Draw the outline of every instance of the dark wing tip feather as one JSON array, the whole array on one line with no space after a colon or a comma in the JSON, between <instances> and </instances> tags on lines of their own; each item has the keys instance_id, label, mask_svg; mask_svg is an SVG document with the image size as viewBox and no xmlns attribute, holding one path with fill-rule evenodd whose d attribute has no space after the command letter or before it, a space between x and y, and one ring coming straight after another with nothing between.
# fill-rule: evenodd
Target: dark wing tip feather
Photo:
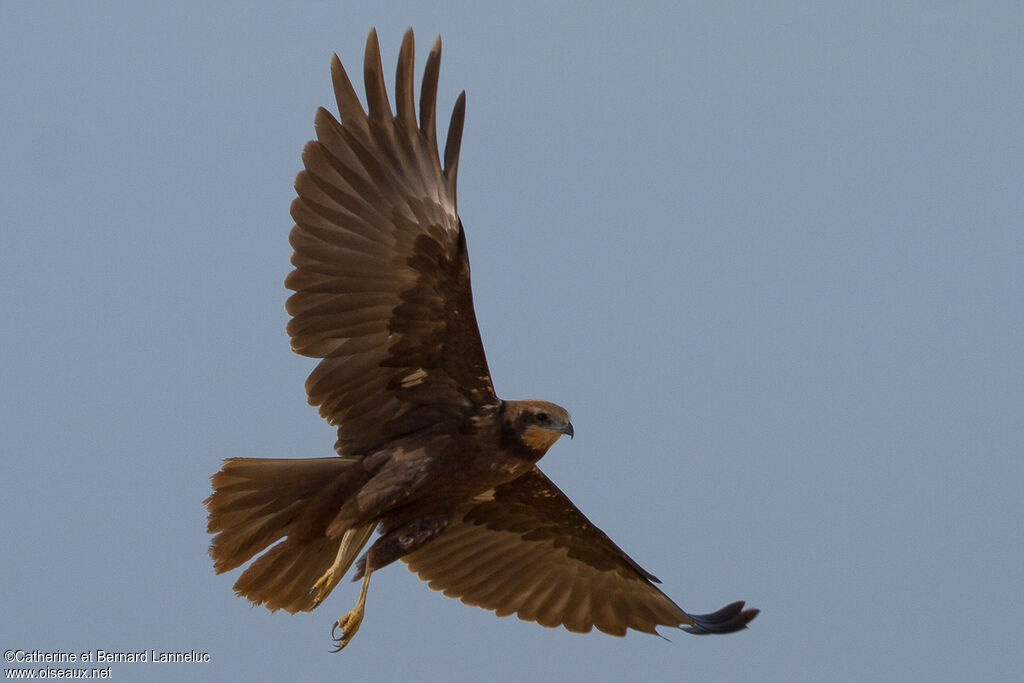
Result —
<instances>
[{"instance_id":1,"label":"dark wing tip feather","mask_svg":"<svg viewBox=\"0 0 1024 683\"><path fill-rule=\"evenodd\" d=\"M416 129L416 118L413 87L415 42L413 31L411 27L404 32L396 72L396 90L395 97L396 101L397 117L401 124L411 130Z\"/></svg>"},{"instance_id":2,"label":"dark wing tip feather","mask_svg":"<svg viewBox=\"0 0 1024 683\"><path fill-rule=\"evenodd\" d=\"M438 34L433 43L424 68L424 73L420 95L420 128L422 132L426 136L432 152L437 156L436 121L436 103L441 51L441 38Z\"/></svg>"},{"instance_id":3,"label":"dark wing tip feather","mask_svg":"<svg viewBox=\"0 0 1024 683\"><path fill-rule=\"evenodd\" d=\"M340 59L335 53L331 61L331 74L340 120L345 126L365 132L367 128L366 114L362 106Z\"/></svg>"},{"instance_id":4,"label":"dark wing tip feather","mask_svg":"<svg viewBox=\"0 0 1024 683\"><path fill-rule=\"evenodd\" d=\"M465 91L463 90L457 98L452 114L446 142L444 158L444 171L449 183L454 198L456 194L457 172L465 115Z\"/></svg>"},{"instance_id":5,"label":"dark wing tip feather","mask_svg":"<svg viewBox=\"0 0 1024 683\"><path fill-rule=\"evenodd\" d=\"M375 27L371 28L368 35L364 56L364 75L366 96L370 117L378 121L384 121L391 118L392 114L383 74L383 69L378 39Z\"/></svg>"},{"instance_id":6,"label":"dark wing tip feather","mask_svg":"<svg viewBox=\"0 0 1024 683\"><path fill-rule=\"evenodd\" d=\"M711 614L699 615L688 615L693 621L693 626L681 629L689 633L698 635L719 634L725 634L735 632L747 628L747 624L759 614L759 609L742 610L746 602L737 601Z\"/></svg>"}]
</instances>

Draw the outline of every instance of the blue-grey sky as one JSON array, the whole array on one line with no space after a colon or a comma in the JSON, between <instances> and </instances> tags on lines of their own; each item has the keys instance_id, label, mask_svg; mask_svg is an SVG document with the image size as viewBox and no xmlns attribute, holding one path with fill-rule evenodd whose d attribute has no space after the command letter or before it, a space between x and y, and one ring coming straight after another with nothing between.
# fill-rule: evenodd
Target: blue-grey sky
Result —
<instances>
[{"instance_id":1,"label":"blue-grey sky","mask_svg":"<svg viewBox=\"0 0 1024 683\"><path fill-rule=\"evenodd\" d=\"M1019 3L589 3L287 3L257 10L252 3L1 3L0 8L0 235L2 448L0 645L5 650L207 651L209 664L113 664L114 680L1011 680L1021 676L1024 596L1024 13ZM328 654L330 623L352 607L358 586L346 582L313 614L270 613L232 595L236 574L213 575L202 503L222 457L330 456L335 434L306 403L302 384L314 361L291 354L284 328L292 184L317 105L334 106L328 67L333 51L359 75L365 35L376 25L390 75L405 27L416 29L418 73L433 35L443 34L439 120L463 88L469 97L458 193L470 249L477 314L495 385L501 397L553 399L571 410L577 438L555 446L541 464L582 510L646 568L684 609L704 613L740 598L763 610L747 632L726 637L574 635L471 608L433 593L400 563L374 575L362 630L343 654Z\"/></svg>"}]
</instances>

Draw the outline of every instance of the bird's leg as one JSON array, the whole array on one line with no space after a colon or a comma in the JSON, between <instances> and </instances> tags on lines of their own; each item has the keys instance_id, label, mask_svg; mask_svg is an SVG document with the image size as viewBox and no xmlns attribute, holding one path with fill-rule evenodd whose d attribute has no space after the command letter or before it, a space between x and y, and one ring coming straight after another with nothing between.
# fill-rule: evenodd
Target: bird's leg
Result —
<instances>
[{"instance_id":1,"label":"bird's leg","mask_svg":"<svg viewBox=\"0 0 1024 683\"><path fill-rule=\"evenodd\" d=\"M336 644L335 652L340 651L348 644L357 631L363 619L366 597L370 575L376 570L385 566L420 547L448 527L449 516L443 514L414 520L389 531L375 541L357 566L359 570L354 578L363 578L359 599L354 608L338 620L332 629L332 636ZM340 637L335 635L338 630L342 631Z\"/></svg>"},{"instance_id":2,"label":"bird's leg","mask_svg":"<svg viewBox=\"0 0 1024 683\"><path fill-rule=\"evenodd\" d=\"M323 575L319 578L310 591L314 598L313 603L314 608L320 604L330 593L340 581L354 559L376 527L376 523L347 529L343 536L334 562Z\"/></svg>"},{"instance_id":3,"label":"bird's leg","mask_svg":"<svg viewBox=\"0 0 1024 683\"><path fill-rule=\"evenodd\" d=\"M345 615L337 620L332 630L332 639L336 642L336 647L332 652L337 652L346 647L359 628L364 617L365 601L368 590L369 579L373 569L368 567L363 577L359 598L354 608ZM340 629L341 635L337 637L336 632Z\"/></svg>"}]
</instances>

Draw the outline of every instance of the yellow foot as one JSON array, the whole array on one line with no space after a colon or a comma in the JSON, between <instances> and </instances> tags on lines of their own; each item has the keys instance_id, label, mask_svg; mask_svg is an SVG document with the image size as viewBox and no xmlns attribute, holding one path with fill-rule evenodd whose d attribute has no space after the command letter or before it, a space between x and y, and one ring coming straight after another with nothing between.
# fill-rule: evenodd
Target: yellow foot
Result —
<instances>
[{"instance_id":1,"label":"yellow foot","mask_svg":"<svg viewBox=\"0 0 1024 683\"><path fill-rule=\"evenodd\" d=\"M360 627L364 615L364 611L361 604L356 607L343 617L339 618L332 629L332 639L335 641L336 647L332 652L338 652L346 647ZM340 637L335 634L338 630L342 631Z\"/></svg>"},{"instance_id":2,"label":"yellow foot","mask_svg":"<svg viewBox=\"0 0 1024 683\"><path fill-rule=\"evenodd\" d=\"M315 608L328 596L341 579L341 575L334 570L336 569L332 566L319 578L310 591L310 593L313 597L313 601L312 606Z\"/></svg>"}]
</instances>

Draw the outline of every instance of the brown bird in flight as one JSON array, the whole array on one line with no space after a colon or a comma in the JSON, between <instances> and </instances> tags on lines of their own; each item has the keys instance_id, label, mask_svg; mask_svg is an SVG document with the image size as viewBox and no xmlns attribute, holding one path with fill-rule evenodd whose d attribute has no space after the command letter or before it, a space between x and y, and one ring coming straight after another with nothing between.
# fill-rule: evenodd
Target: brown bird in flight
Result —
<instances>
[{"instance_id":1,"label":"brown bird in flight","mask_svg":"<svg viewBox=\"0 0 1024 683\"><path fill-rule=\"evenodd\" d=\"M658 582L587 519L535 464L562 435L574 435L566 409L542 400L501 401L494 392L474 312L465 236L456 205L456 177L465 110L465 92L458 96L450 122L442 166L434 127L441 42L435 39L425 67L417 118L413 92L414 41L411 29L405 33L398 60L394 115L387 96L376 32L371 29L364 52L366 114L340 61L333 57L332 76L341 123L321 107L314 118L317 140L307 143L290 213L296 222L290 234L293 270L284 284L295 293L286 301L292 350L321 360L305 383L309 401L338 430L337 457L297 459L230 458L212 478L213 493L208 499L208 532L216 534L210 549L218 574L236 568L274 544L239 576L234 591L272 610L310 611L328 597L378 527L382 533L356 565L362 584L357 604L332 628L338 650L346 646L361 624L371 573L400 558L434 589L472 605L575 632L601 631L622 637L629 628L655 634L657 626L679 627L694 634L728 633L743 629L759 612L737 601L710 615L689 615L653 584Z\"/></svg>"}]
</instances>

